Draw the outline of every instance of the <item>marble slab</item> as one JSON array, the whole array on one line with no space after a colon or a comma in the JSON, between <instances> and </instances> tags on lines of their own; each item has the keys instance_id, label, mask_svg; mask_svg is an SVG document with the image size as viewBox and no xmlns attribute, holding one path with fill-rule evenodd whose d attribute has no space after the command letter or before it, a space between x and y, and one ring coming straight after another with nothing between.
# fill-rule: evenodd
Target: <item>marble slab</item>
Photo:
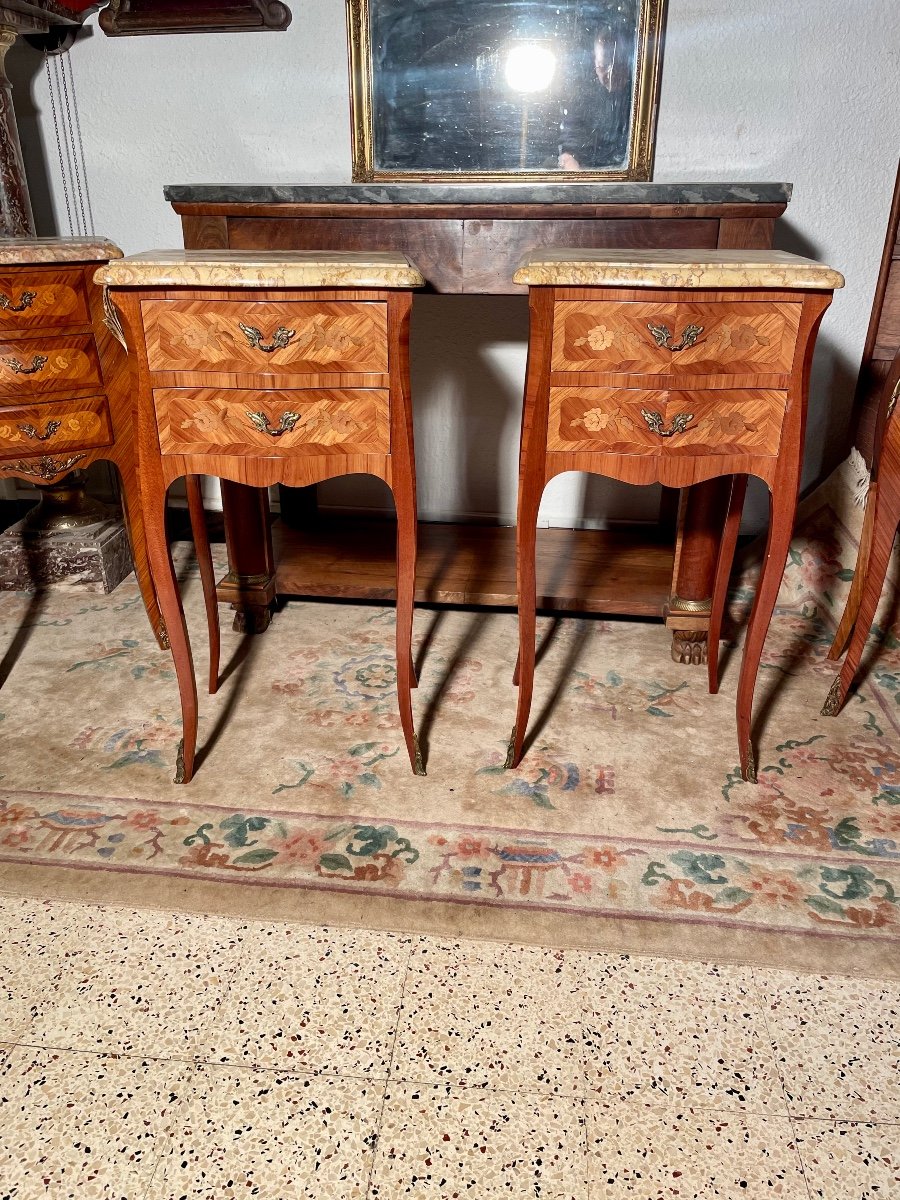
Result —
<instances>
[{"instance_id":1,"label":"marble slab","mask_svg":"<svg viewBox=\"0 0 900 1200\"><path fill-rule=\"evenodd\" d=\"M388 251L164 251L149 251L113 262L99 269L94 277L96 283L114 287L167 287L172 286L281 288L299 287L413 288L424 286L425 279L404 255Z\"/></svg>"},{"instance_id":2,"label":"marble slab","mask_svg":"<svg viewBox=\"0 0 900 1200\"><path fill-rule=\"evenodd\" d=\"M563 286L609 286L713 289L728 288L796 288L829 290L844 287L844 278L840 273L823 264L785 252L772 250L646 250L648 251L568 248L533 252L524 259L512 278L517 284Z\"/></svg>"},{"instance_id":3,"label":"marble slab","mask_svg":"<svg viewBox=\"0 0 900 1200\"><path fill-rule=\"evenodd\" d=\"M551 204L570 205L672 204L685 205L716 204L788 204L793 185L779 182L687 183L582 182L568 180L548 183L522 180L497 183L456 182L321 184L203 184L169 185L164 188L165 199L172 203L275 204L422 205Z\"/></svg>"},{"instance_id":4,"label":"marble slab","mask_svg":"<svg viewBox=\"0 0 900 1200\"><path fill-rule=\"evenodd\" d=\"M34 238L0 239L0 265L46 264L103 261L122 258L123 251L109 240L102 238L63 237L59 238Z\"/></svg>"}]
</instances>

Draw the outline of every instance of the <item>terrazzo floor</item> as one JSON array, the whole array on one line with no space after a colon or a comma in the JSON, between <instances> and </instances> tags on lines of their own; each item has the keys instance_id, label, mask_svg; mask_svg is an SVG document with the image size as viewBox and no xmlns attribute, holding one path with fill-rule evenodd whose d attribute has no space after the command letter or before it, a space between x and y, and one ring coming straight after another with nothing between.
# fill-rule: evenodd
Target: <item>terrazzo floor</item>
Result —
<instances>
[{"instance_id":1,"label":"terrazzo floor","mask_svg":"<svg viewBox=\"0 0 900 1200\"><path fill-rule=\"evenodd\" d=\"M3 1200L165 1200L248 1197L264 1200L433 1197L647 1200L777 1197L781 1200L885 1200L900 1196L900 984L798 975L783 971L176 914L71 905L0 896L0 1195Z\"/></svg>"}]
</instances>

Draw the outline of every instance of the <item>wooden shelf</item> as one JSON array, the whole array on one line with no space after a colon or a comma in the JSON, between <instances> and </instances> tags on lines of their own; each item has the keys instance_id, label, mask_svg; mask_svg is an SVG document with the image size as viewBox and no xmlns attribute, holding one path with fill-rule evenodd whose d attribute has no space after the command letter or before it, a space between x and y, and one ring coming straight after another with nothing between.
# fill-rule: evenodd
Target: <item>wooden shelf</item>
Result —
<instances>
[{"instance_id":1,"label":"wooden shelf","mask_svg":"<svg viewBox=\"0 0 900 1200\"><path fill-rule=\"evenodd\" d=\"M538 606L543 609L631 615L661 618L671 593L674 553L671 539L663 540L651 529L604 532L541 528L537 541ZM283 596L392 600L394 596L394 524L388 520L346 519L320 519L313 529L293 529L279 521L272 528L277 569L277 592ZM516 606L515 529L469 525L420 523L416 601L495 607Z\"/></svg>"}]
</instances>

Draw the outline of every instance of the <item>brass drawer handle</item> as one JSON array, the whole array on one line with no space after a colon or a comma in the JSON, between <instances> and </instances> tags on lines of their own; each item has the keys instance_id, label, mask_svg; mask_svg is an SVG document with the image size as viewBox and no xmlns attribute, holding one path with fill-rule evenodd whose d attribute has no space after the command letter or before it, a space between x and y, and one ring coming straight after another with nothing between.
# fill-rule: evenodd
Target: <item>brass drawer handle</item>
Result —
<instances>
[{"instance_id":1,"label":"brass drawer handle","mask_svg":"<svg viewBox=\"0 0 900 1200\"><path fill-rule=\"evenodd\" d=\"M29 375L39 373L48 361L47 356L38 354L33 356L31 367L26 367L21 361L14 357L5 357L0 360L16 374L22 374Z\"/></svg>"},{"instance_id":2,"label":"brass drawer handle","mask_svg":"<svg viewBox=\"0 0 900 1200\"><path fill-rule=\"evenodd\" d=\"M296 333L296 330L286 328L282 326L278 327L273 335L272 340L268 345L264 344L262 331L255 327L245 325L241 322L237 322L252 348L257 348L264 353L269 354L286 347Z\"/></svg>"},{"instance_id":3,"label":"brass drawer handle","mask_svg":"<svg viewBox=\"0 0 900 1200\"><path fill-rule=\"evenodd\" d=\"M657 433L660 437L668 438L684 431L694 418L694 414L681 413L676 415L673 419L669 429L665 429L663 425L664 419L661 413L641 408L641 415L652 432Z\"/></svg>"},{"instance_id":4,"label":"brass drawer handle","mask_svg":"<svg viewBox=\"0 0 900 1200\"><path fill-rule=\"evenodd\" d=\"M287 432L291 431L300 419L300 413L287 411L283 412L277 427L272 427L266 414L262 412L248 412L246 414L256 429L262 433L265 433L274 438L278 438Z\"/></svg>"},{"instance_id":5,"label":"brass drawer handle","mask_svg":"<svg viewBox=\"0 0 900 1200\"><path fill-rule=\"evenodd\" d=\"M43 434L39 433L36 427L31 424L19 424L18 429L28 437L34 440L45 441L49 439L58 431L61 426L61 421L57 420L51 420L47 422L45 430Z\"/></svg>"},{"instance_id":6,"label":"brass drawer handle","mask_svg":"<svg viewBox=\"0 0 900 1200\"><path fill-rule=\"evenodd\" d=\"M20 312L30 307L37 296L37 292L24 291L18 304L13 304L10 297L0 292L0 308L12 312Z\"/></svg>"},{"instance_id":7,"label":"brass drawer handle","mask_svg":"<svg viewBox=\"0 0 900 1200\"><path fill-rule=\"evenodd\" d=\"M687 325L684 329L680 343L676 345L671 345L672 332L665 325L648 322L647 326L658 346L666 348L675 353L690 347L695 344L704 327L692 324Z\"/></svg>"}]
</instances>

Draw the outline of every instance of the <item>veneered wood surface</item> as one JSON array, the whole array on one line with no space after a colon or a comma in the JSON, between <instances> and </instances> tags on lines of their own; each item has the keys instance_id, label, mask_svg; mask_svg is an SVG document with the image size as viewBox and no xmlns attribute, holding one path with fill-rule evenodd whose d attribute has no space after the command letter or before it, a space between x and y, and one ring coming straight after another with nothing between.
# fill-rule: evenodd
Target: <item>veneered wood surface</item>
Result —
<instances>
[{"instance_id":1,"label":"veneered wood surface","mask_svg":"<svg viewBox=\"0 0 900 1200\"><path fill-rule=\"evenodd\" d=\"M209 371L252 374L258 381L276 380L283 385L292 376L306 376L320 373L387 372L386 305L382 302L336 302L169 299L143 301L143 312L149 366L152 371L183 372L193 375ZM269 351L253 345L241 325L259 332L264 347L271 347L277 330L285 329L290 336L285 346Z\"/></svg>"},{"instance_id":2,"label":"veneered wood surface","mask_svg":"<svg viewBox=\"0 0 900 1200\"><path fill-rule=\"evenodd\" d=\"M77 400L56 401L34 406L16 406L0 408L0 455L7 457L28 457L37 454L53 454L74 449L91 449L111 445L113 437L107 403L104 395Z\"/></svg>"},{"instance_id":3,"label":"veneered wood surface","mask_svg":"<svg viewBox=\"0 0 900 1200\"><path fill-rule=\"evenodd\" d=\"M15 398L30 396L36 397L53 392L102 388L100 369L93 334L9 340L0 341L0 396ZM26 370L16 369L16 364Z\"/></svg>"},{"instance_id":4,"label":"veneered wood surface","mask_svg":"<svg viewBox=\"0 0 900 1200\"><path fill-rule=\"evenodd\" d=\"M557 611L619 613L651 618L662 618L669 595L674 551L669 538L646 539L637 545L631 532L540 529L537 535L538 607ZM394 595L394 552L395 526L390 521L331 519L323 516L312 529L295 530L278 520L273 528L279 594L376 600L391 600ZM415 598L417 602L512 607L517 603L515 528L422 522L418 528L418 563Z\"/></svg>"},{"instance_id":5,"label":"veneered wood surface","mask_svg":"<svg viewBox=\"0 0 900 1200\"><path fill-rule=\"evenodd\" d=\"M271 456L388 453L390 449L389 390L329 390L281 391L155 388L153 392L162 454L202 455L206 454ZM287 425L291 426L279 435L261 431L249 414L261 414L268 423L267 428L276 431Z\"/></svg>"},{"instance_id":6,"label":"veneered wood surface","mask_svg":"<svg viewBox=\"0 0 900 1200\"><path fill-rule=\"evenodd\" d=\"M90 320L87 298L82 278L78 272L71 269L45 268L38 266L28 266L13 270L0 270L0 329L4 333L37 328L48 329L59 326L88 325ZM26 307L21 308L25 294L34 293Z\"/></svg>"}]
</instances>

